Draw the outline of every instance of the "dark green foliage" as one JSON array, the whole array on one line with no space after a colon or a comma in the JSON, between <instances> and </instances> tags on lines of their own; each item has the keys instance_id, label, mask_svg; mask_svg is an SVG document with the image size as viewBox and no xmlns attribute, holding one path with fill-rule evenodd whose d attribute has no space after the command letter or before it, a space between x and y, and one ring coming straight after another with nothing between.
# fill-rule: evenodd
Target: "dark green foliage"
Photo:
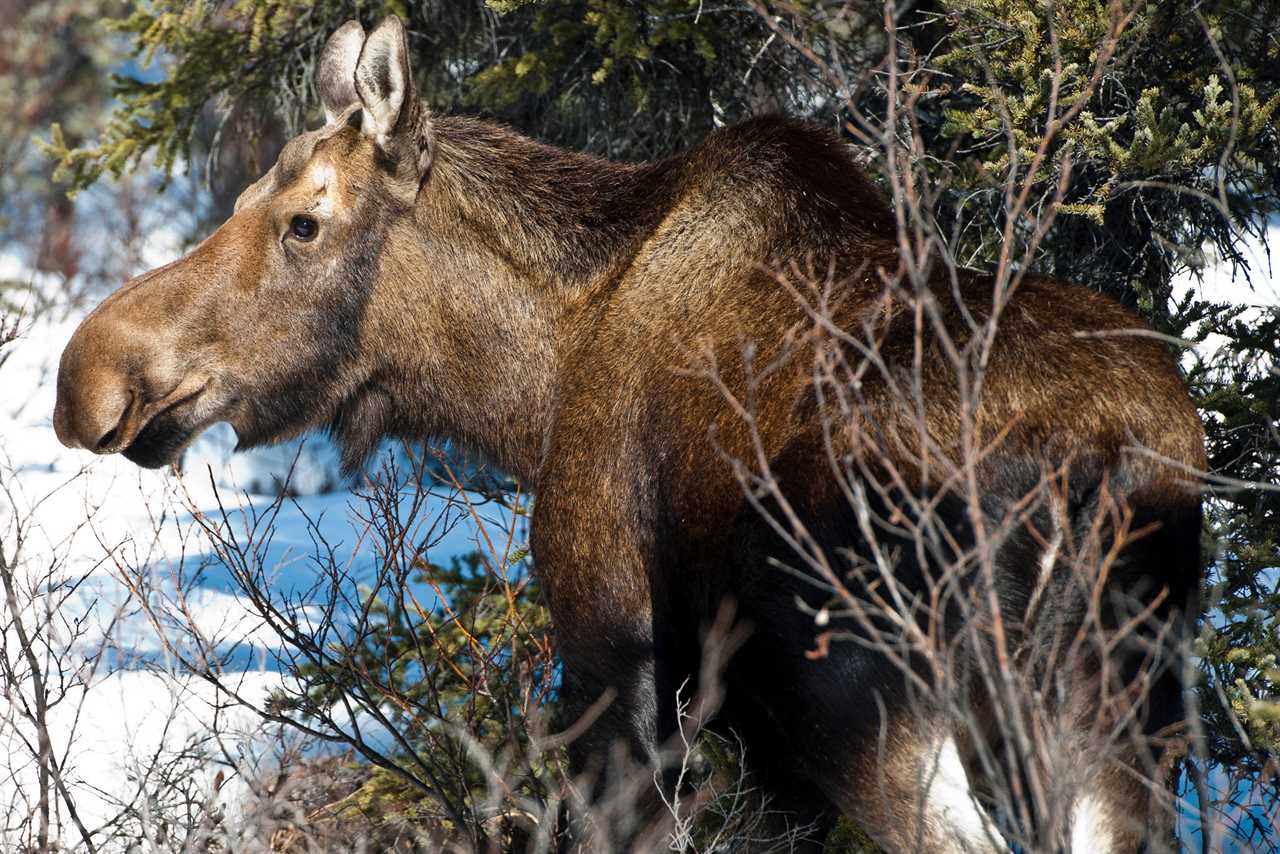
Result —
<instances>
[{"instance_id":1,"label":"dark green foliage","mask_svg":"<svg viewBox=\"0 0 1280 854\"><path fill-rule=\"evenodd\" d=\"M622 157L658 156L697 140L719 121L742 119L755 104L788 106L801 94L784 67L759 55L770 33L756 14L738 4L707 6L697 0L654 0L639 4L612 0L464 3L237 2L218 7L162 0L104 25L133 39L140 60L168 63L160 80L114 79L121 105L94 144L77 149L54 130L48 150L76 189L134 166L151 151L162 169L171 170L188 152L205 106L214 102L275 117L291 133L319 114L310 74L327 35L348 18L359 18L368 28L388 12L405 16L416 56L419 92L435 108L481 110L551 141Z\"/></svg>"},{"instance_id":2,"label":"dark green foliage","mask_svg":"<svg viewBox=\"0 0 1280 854\"><path fill-rule=\"evenodd\" d=\"M1200 323L1199 335L1210 329L1226 338L1222 354L1210 365L1199 365L1191 374L1211 434L1211 468L1240 480L1220 484L1212 518L1217 551L1210 582L1221 615L1200 650L1210 677L1203 690L1215 757L1228 764L1261 765L1268 751L1280 749L1280 620L1280 464L1277 459L1280 442L1280 308L1273 306L1251 322L1238 319L1240 310L1213 304L1205 309L1213 318ZM1235 730L1228 719L1228 708L1243 725L1243 733Z\"/></svg>"}]
</instances>

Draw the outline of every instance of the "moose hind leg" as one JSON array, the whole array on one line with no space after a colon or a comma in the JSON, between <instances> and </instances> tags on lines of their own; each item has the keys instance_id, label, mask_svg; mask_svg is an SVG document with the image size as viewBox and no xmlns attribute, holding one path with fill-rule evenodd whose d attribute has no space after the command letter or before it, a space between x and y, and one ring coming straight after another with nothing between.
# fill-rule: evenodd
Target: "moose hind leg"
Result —
<instances>
[{"instance_id":1,"label":"moose hind leg","mask_svg":"<svg viewBox=\"0 0 1280 854\"><path fill-rule=\"evenodd\" d=\"M1133 516L1127 529L1141 533L1130 537L1112 568L1099 613L1089 615L1088 632L1107 647L1078 667L1075 683L1062 710L1060 725L1079 749L1065 751L1063 774L1075 783L1064 838L1070 852L1171 851L1175 816L1174 803L1173 756L1165 747L1178 739L1185 722L1183 684L1195 615L1199 610L1201 509L1194 495L1176 495L1157 501L1130 494L1125 502Z\"/></svg>"},{"instance_id":2,"label":"moose hind leg","mask_svg":"<svg viewBox=\"0 0 1280 854\"><path fill-rule=\"evenodd\" d=\"M971 794L960 746L935 710L912 700L896 665L881 654L847 641L832 643L825 655L806 657L801 642L813 635L812 618L808 630L787 623L796 620L793 601L781 601L771 611L758 606L752 620L759 626L731 667L725 716L744 741L747 761L776 805L804 817L806 804L820 826L810 838L819 840L831 814L845 813L885 851L992 852L1006 849L994 824ZM795 790L806 794L800 800L786 795Z\"/></svg>"},{"instance_id":3,"label":"moose hind leg","mask_svg":"<svg viewBox=\"0 0 1280 854\"><path fill-rule=\"evenodd\" d=\"M845 809L881 847L890 852L924 851L975 854L1008 850L994 821L974 795L957 740L940 722L908 710L884 724L853 762L845 793Z\"/></svg>"}]
</instances>

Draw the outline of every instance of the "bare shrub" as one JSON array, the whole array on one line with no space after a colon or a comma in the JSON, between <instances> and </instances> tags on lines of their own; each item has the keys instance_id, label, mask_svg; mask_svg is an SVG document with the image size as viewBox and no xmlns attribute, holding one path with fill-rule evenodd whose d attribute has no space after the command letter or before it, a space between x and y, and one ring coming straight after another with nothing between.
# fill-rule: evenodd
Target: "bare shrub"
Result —
<instances>
[{"instance_id":1,"label":"bare shrub","mask_svg":"<svg viewBox=\"0 0 1280 854\"><path fill-rule=\"evenodd\" d=\"M655 769L632 767L601 801L586 803L577 793L591 789L587 782L568 778L563 748L589 721L568 722L567 730L555 733L557 670L548 622L525 562L523 495L469 492L447 459L410 455L411 471L403 472L393 459L359 491L352 512L360 543L328 543L317 520L308 520L314 548L306 558L315 581L283 590L268 552L285 494L268 504L204 515L191 500L187 504L221 566L228 568L254 620L211 631L191 599L202 570L197 560L181 560L163 577L147 565L118 564L117 572L160 637L171 660L214 687L221 700L301 736L323 755L336 748L363 768L334 791L315 780L321 769L341 767L335 758L282 757L279 765L228 769L244 778L239 800L221 799L217 820L185 821L185 838L216 848L234 838L270 838L277 850L329 850L328 846L415 846L458 851L551 850L564 810L593 829L593 850L615 850L614 835L631 836L638 819L634 803L655 784ZM682 779L667 820L652 828L639 849L666 848L669 833L676 850L722 850L722 840L752 839L756 850L788 850L794 836L769 830L730 742L700 746L697 733L718 704L718 681L711 676L679 698L684 730L663 759ZM263 637L279 639L276 662L285 677L280 689L264 695L238 683L248 645ZM477 532L477 551L445 567L431 563L432 551L464 523ZM716 673L737 642L727 617L707 642L708 673ZM298 794L307 785L320 793Z\"/></svg>"}]
</instances>

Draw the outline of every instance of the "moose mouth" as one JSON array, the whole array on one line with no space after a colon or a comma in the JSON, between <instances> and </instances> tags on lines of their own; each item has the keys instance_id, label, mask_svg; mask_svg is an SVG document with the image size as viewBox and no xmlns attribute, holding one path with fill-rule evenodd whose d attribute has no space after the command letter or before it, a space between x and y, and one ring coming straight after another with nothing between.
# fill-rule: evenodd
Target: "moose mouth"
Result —
<instances>
[{"instance_id":1,"label":"moose mouth","mask_svg":"<svg viewBox=\"0 0 1280 854\"><path fill-rule=\"evenodd\" d=\"M196 435L198 428L189 427L181 424L175 419L166 415L159 415L146 424L129 445L120 452L125 458L144 468L160 468L175 461L186 446Z\"/></svg>"},{"instance_id":2,"label":"moose mouth","mask_svg":"<svg viewBox=\"0 0 1280 854\"><path fill-rule=\"evenodd\" d=\"M183 450L211 422L192 418L197 403L205 389L203 385L193 393L182 396L163 408L148 420L120 453L127 459L144 468L159 468L176 461Z\"/></svg>"}]
</instances>

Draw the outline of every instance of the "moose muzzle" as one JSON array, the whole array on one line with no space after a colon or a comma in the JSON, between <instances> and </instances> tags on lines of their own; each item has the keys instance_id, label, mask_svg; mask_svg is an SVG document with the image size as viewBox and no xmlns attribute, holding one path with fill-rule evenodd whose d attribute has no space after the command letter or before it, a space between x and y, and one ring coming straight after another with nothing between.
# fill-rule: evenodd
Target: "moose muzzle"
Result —
<instances>
[{"instance_id":1,"label":"moose muzzle","mask_svg":"<svg viewBox=\"0 0 1280 854\"><path fill-rule=\"evenodd\" d=\"M106 454L120 452L141 465L155 467L171 461L194 431L180 412L207 387L207 374L192 371L176 357L173 307L181 303L171 264L131 281L105 301L81 323L64 350L59 367L53 425L58 439L66 446Z\"/></svg>"}]
</instances>

